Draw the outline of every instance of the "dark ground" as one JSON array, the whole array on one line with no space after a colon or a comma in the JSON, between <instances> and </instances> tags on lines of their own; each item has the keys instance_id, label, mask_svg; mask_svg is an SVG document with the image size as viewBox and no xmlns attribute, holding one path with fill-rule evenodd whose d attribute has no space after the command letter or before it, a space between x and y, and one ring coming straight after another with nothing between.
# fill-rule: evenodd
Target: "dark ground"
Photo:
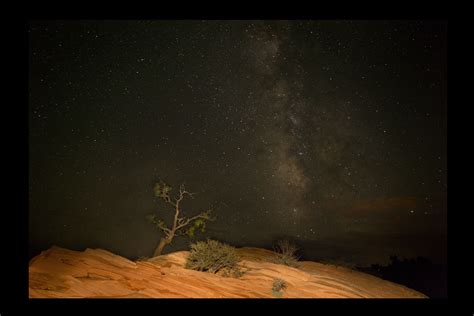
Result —
<instances>
[{"instance_id":1,"label":"dark ground","mask_svg":"<svg viewBox=\"0 0 474 316\"><path fill-rule=\"evenodd\" d=\"M421 257L414 259L406 259L400 260L397 256L392 256L390 265L382 266L378 264L374 264L369 267L360 267L356 269L396 283L401 284L418 291L426 295L431 298L447 298L447 265L443 264L433 264L428 259Z\"/></svg>"}]
</instances>

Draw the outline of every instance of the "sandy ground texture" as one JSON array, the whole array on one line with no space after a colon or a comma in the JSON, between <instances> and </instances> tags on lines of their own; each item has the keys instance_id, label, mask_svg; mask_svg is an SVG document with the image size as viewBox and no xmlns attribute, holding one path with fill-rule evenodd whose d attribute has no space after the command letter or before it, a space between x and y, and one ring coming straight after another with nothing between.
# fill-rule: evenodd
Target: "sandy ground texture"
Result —
<instances>
[{"instance_id":1,"label":"sandy ground texture","mask_svg":"<svg viewBox=\"0 0 474 316\"><path fill-rule=\"evenodd\" d=\"M87 249L83 252L69 250L54 246L31 260L29 266L29 298L276 298L271 288L275 278L283 279L287 283L287 287L282 293L282 298L426 298L425 295L401 285L343 267L302 260L298 268L272 263L275 253L268 250L257 248L238 248L242 260L240 265L245 273L240 278L236 278L184 269L184 264L189 251L180 251L141 261L135 262L101 249Z\"/></svg>"}]
</instances>

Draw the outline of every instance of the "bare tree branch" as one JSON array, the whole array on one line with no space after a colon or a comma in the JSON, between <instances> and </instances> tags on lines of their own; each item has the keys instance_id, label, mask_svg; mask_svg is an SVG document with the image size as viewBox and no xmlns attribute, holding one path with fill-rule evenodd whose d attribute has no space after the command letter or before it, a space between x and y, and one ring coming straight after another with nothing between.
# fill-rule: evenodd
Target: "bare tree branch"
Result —
<instances>
[{"instance_id":1,"label":"bare tree branch","mask_svg":"<svg viewBox=\"0 0 474 316\"><path fill-rule=\"evenodd\" d=\"M186 219L186 220L182 222L183 223L176 226L176 230L178 230L186 226L190 223L190 219Z\"/></svg>"},{"instance_id":2,"label":"bare tree branch","mask_svg":"<svg viewBox=\"0 0 474 316\"><path fill-rule=\"evenodd\" d=\"M179 196L175 199L178 205L185 196L186 195L191 196L189 197L194 198L195 193L191 192L185 190L185 185L183 184L181 184L179 190Z\"/></svg>"},{"instance_id":3,"label":"bare tree branch","mask_svg":"<svg viewBox=\"0 0 474 316\"><path fill-rule=\"evenodd\" d=\"M182 218L178 218L178 219L177 223L179 227L181 225L185 222L186 218L184 217L180 217Z\"/></svg>"},{"instance_id":4,"label":"bare tree branch","mask_svg":"<svg viewBox=\"0 0 474 316\"><path fill-rule=\"evenodd\" d=\"M177 230L186 226L191 222L195 220L196 219L200 218L208 220L211 218L206 214L202 213L190 218L188 218L182 222L182 224L177 226L176 229Z\"/></svg>"},{"instance_id":5,"label":"bare tree branch","mask_svg":"<svg viewBox=\"0 0 474 316\"><path fill-rule=\"evenodd\" d=\"M189 221L192 221L198 218L207 219L209 219L209 215L205 214L206 213L203 213L199 214L193 217L189 218Z\"/></svg>"},{"instance_id":6,"label":"bare tree branch","mask_svg":"<svg viewBox=\"0 0 474 316\"><path fill-rule=\"evenodd\" d=\"M184 230L178 230L175 232L175 236L182 236L186 234L186 231Z\"/></svg>"},{"instance_id":7,"label":"bare tree branch","mask_svg":"<svg viewBox=\"0 0 474 316\"><path fill-rule=\"evenodd\" d=\"M167 235L170 233L171 233L171 229L167 228L164 223L158 222L157 225L160 229L164 231Z\"/></svg>"},{"instance_id":8,"label":"bare tree branch","mask_svg":"<svg viewBox=\"0 0 474 316\"><path fill-rule=\"evenodd\" d=\"M175 207L176 207L176 203L173 203L168 193L164 196L165 203L166 202L170 204Z\"/></svg>"}]
</instances>

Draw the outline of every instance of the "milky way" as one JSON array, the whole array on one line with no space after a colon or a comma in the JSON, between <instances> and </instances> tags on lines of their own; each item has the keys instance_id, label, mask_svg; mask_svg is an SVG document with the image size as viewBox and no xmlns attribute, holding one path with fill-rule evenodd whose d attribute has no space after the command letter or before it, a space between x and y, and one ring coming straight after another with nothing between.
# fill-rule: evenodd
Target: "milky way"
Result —
<instances>
[{"instance_id":1,"label":"milky way","mask_svg":"<svg viewBox=\"0 0 474 316\"><path fill-rule=\"evenodd\" d=\"M267 158L261 160L262 164L258 166L259 170L271 175L266 190L268 195L273 197L270 205L280 205L285 207L279 209L275 207L269 215L274 217L276 215L286 223L289 215L293 220L293 224L297 224L295 219L300 218L306 207L304 197L310 180L307 176L299 157L305 149L305 145L301 140L302 136L298 129L301 122L296 109L304 107L304 103L297 97L295 92L298 87L289 83L289 79L283 75L280 66L285 53L281 53L282 37L270 28L248 33L248 52L254 63L257 76L255 83L260 86L261 91L257 98L259 125L254 141L265 151L261 154Z\"/></svg>"}]
</instances>

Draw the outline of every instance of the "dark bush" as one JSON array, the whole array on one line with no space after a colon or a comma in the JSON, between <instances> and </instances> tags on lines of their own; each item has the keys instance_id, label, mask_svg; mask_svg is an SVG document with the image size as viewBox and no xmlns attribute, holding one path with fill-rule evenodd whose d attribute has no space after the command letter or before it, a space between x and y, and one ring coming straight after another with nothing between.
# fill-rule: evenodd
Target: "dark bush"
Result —
<instances>
[{"instance_id":1,"label":"dark bush","mask_svg":"<svg viewBox=\"0 0 474 316\"><path fill-rule=\"evenodd\" d=\"M273 282L272 291L273 295L277 297L281 297L283 293L281 292L287 288L287 284L284 280L280 279L275 279Z\"/></svg>"},{"instance_id":2,"label":"dark bush","mask_svg":"<svg viewBox=\"0 0 474 316\"><path fill-rule=\"evenodd\" d=\"M241 274L238 264L240 260L235 248L229 245L213 240L209 239L205 241L199 241L191 245L191 250L186 262L185 268L200 271L212 273L216 273L222 270L224 272L224 276L232 275L238 278Z\"/></svg>"},{"instance_id":3,"label":"dark bush","mask_svg":"<svg viewBox=\"0 0 474 316\"><path fill-rule=\"evenodd\" d=\"M274 250L277 253L277 257L276 257L274 262L279 264L283 264L292 267L298 267L298 262L299 258L296 255L297 250L298 252L298 248L293 244L292 244L287 240L279 240Z\"/></svg>"}]
</instances>

